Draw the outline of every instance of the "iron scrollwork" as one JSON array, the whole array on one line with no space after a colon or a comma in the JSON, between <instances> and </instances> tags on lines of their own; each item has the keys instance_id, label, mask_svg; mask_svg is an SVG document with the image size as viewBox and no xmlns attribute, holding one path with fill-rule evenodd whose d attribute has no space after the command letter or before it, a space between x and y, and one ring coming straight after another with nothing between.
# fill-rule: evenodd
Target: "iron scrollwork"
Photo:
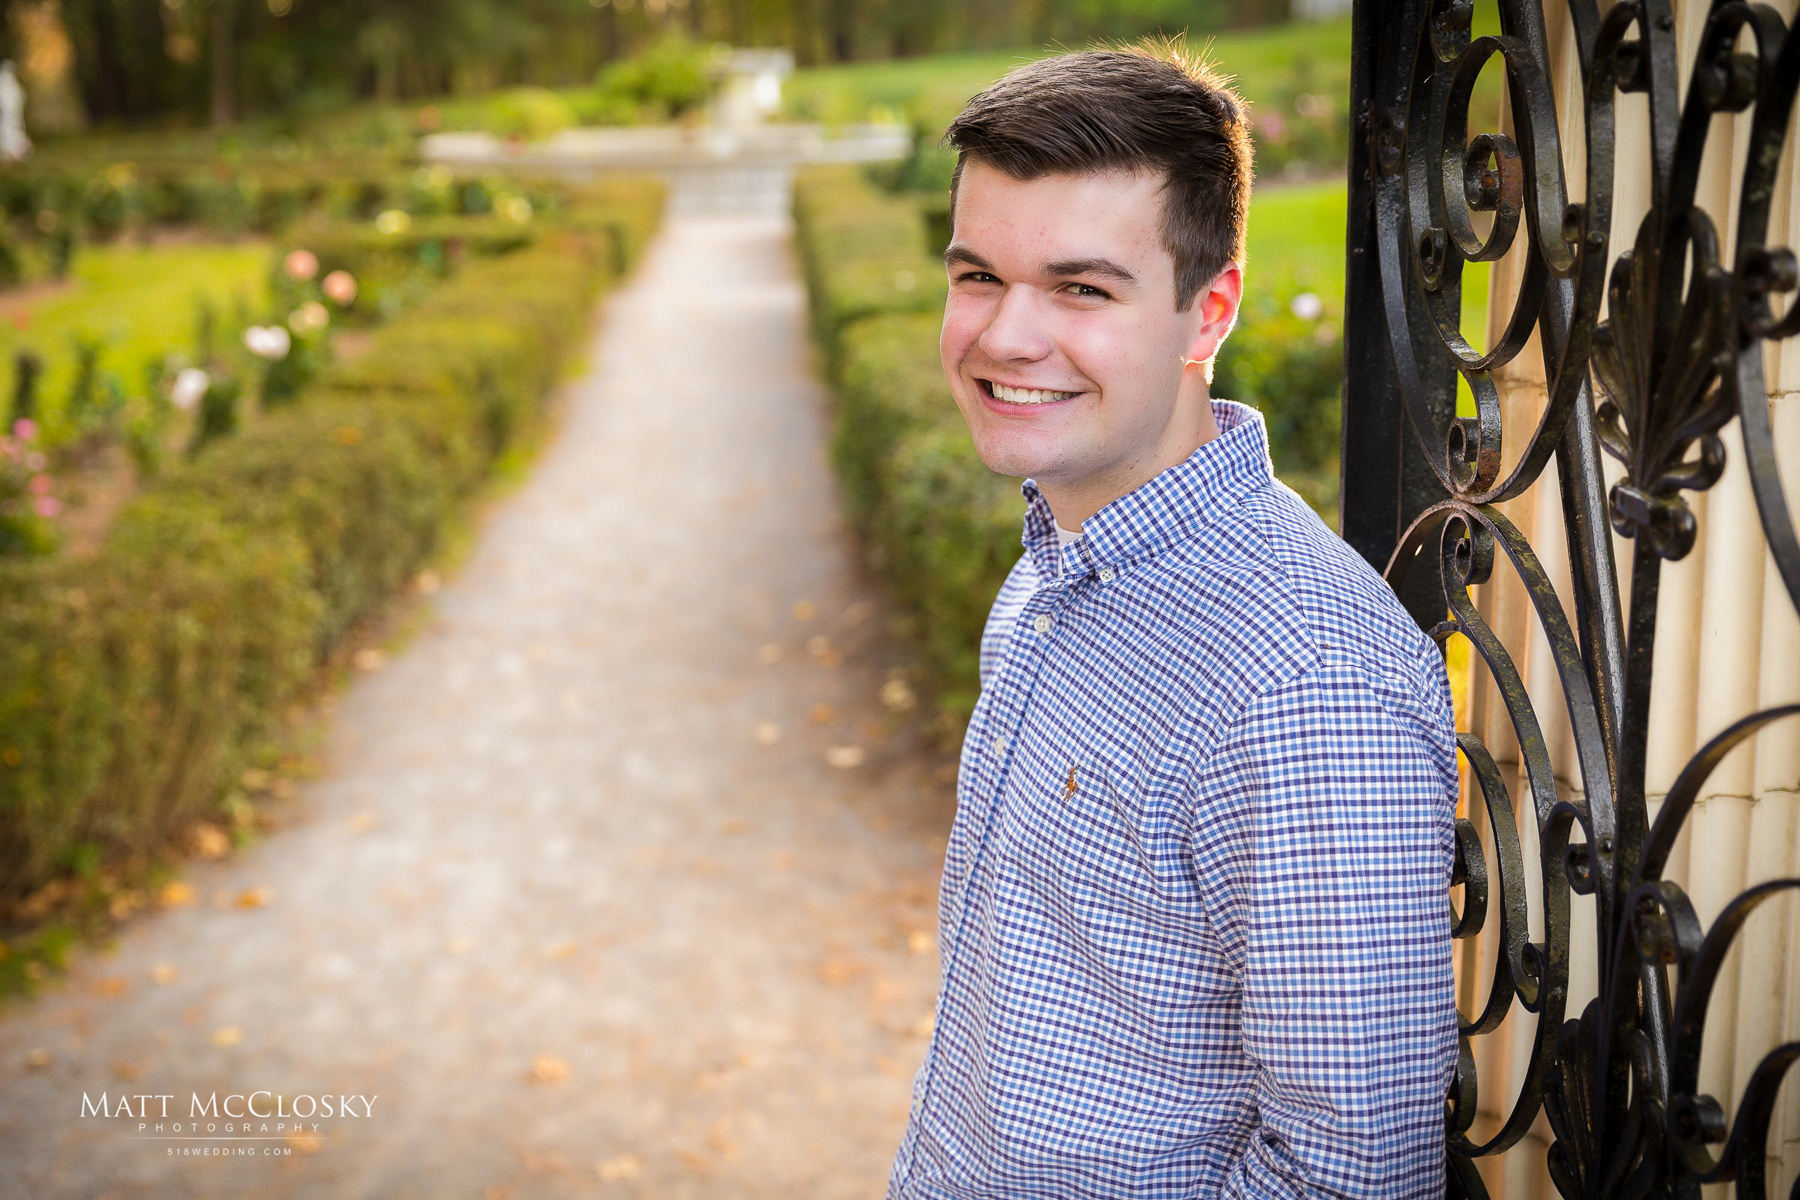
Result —
<instances>
[{"instance_id":1,"label":"iron scrollwork","mask_svg":"<svg viewBox=\"0 0 1800 1200\"><path fill-rule=\"evenodd\" d=\"M1583 163L1579 200L1571 200L1543 8L1534 0L1498 0L1500 34L1477 36L1471 0L1358 0L1358 145L1353 162L1351 298L1379 301L1388 376L1436 491L1403 493L1386 576L1404 594L1425 595L1440 645L1460 634L1485 668L1517 738L1526 795L1514 799L1488 748L1471 732L1458 735L1470 775L1470 817L1458 821L1454 936L1497 939L1485 998L1462 1016L1462 1056L1448 1103L1452 1194L1486 1195L1472 1161L1514 1147L1543 1113L1553 1132L1548 1171L1564 1197L1698 1197L1700 1184L1731 1180L1744 1198L1766 1195L1764 1149L1777 1092L1800 1044L1779 1045L1762 1059L1731 1111L1699 1088L1708 1003L1727 951L1755 907L1800 887L1800 879L1776 879L1745 890L1705 929L1681 886L1663 876L1672 846L1706 779L1728 751L1771 724L1800 715L1800 704L1749 713L1695 753L1650 822L1646 793L1646 749L1660 569L1693 550L1697 520L1685 497L1715 484L1731 453L1742 453L1776 576L1800 610L1800 542L1779 475L1763 370L1765 344L1800 334L1794 249L1767 245L1770 212L1800 76L1800 35L1768 4L1713 0L1682 91L1673 0L1567 0L1564 15L1581 76ZM1510 571L1553 658L1579 773L1579 789L1559 789L1540 715L1513 660L1470 596L1498 568ZM1493 1132L1472 1140L1479 1086L1472 1046L1518 1009L1537 1021L1518 1097ZM1613 255L1616 108L1632 92L1647 97L1650 154L1629 169L1647 171L1652 204L1625 248ZM1563 498L1573 618L1526 538L1497 506L1524 493L1553 465ZM1460 327L1464 264L1497 260L1524 239L1519 292L1493 346L1477 352ZM1695 197L1715 115L1746 114L1750 125L1731 248ZM1531 429L1508 429L1496 376L1537 334L1547 395ZM1592 896L1598 951L1597 999L1568 1014L1571 895ZM1495 62L1505 72L1511 131L1471 128L1471 101L1479 76ZM1528 814L1538 835L1532 876L1517 825ZM1533 942L1527 919L1533 877L1545 936ZM1630 541L1628 571L1614 562L1609 528ZM1346 448L1358 419L1354 379L1346 399ZM1600 469L1603 452L1623 466L1610 489ZM1472 395L1472 412L1456 413L1456 378ZM1728 447L1720 431L1736 417L1742 445Z\"/></svg>"}]
</instances>

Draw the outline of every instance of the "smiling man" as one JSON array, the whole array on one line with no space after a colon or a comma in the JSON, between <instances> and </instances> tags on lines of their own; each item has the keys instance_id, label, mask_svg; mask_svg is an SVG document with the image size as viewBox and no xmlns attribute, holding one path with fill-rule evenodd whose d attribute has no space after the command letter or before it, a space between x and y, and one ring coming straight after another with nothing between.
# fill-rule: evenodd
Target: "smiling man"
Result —
<instances>
[{"instance_id":1,"label":"smiling man","mask_svg":"<svg viewBox=\"0 0 1800 1200\"><path fill-rule=\"evenodd\" d=\"M1442 1196L1445 1152L1444 1103L1457 1049L1447 904L1458 771L1443 660L1376 575L1271 474L1264 424L1256 411L1209 395L1211 362L1237 316L1251 156L1241 101L1174 45L1054 57L1018 69L972 100L945 135L958 154L941 353L947 382L985 464L1025 480L1024 553L995 600L982 641L982 691L965 740L940 900L942 992L888 1193L891 1200Z\"/></svg>"}]
</instances>

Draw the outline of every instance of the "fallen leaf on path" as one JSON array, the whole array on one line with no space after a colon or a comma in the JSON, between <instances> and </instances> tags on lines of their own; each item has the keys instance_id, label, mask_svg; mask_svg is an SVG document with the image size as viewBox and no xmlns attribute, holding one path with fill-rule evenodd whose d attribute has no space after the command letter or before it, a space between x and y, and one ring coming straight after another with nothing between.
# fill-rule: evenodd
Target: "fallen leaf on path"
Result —
<instances>
[{"instance_id":1,"label":"fallen leaf on path","mask_svg":"<svg viewBox=\"0 0 1800 1200\"><path fill-rule=\"evenodd\" d=\"M26 1068L37 1070L49 1067L53 1061L52 1055L47 1049L36 1048L27 1052L24 1058Z\"/></svg>"},{"instance_id":2,"label":"fallen leaf on path","mask_svg":"<svg viewBox=\"0 0 1800 1200\"><path fill-rule=\"evenodd\" d=\"M867 971L866 965L853 959L837 956L824 960L816 969L818 976L825 982L834 986L844 986Z\"/></svg>"},{"instance_id":3,"label":"fallen leaf on path","mask_svg":"<svg viewBox=\"0 0 1800 1200\"><path fill-rule=\"evenodd\" d=\"M827 724L835 718L835 710L830 704L821 702L813 704L809 713L809 718L813 724Z\"/></svg>"},{"instance_id":4,"label":"fallen leaf on path","mask_svg":"<svg viewBox=\"0 0 1800 1200\"><path fill-rule=\"evenodd\" d=\"M713 1124L706 1138L706 1146L720 1158L730 1162L736 1160L740 1153L736 1142L729 1134L729 1118L722 1118Z\"/></svg>"},{"instance_id":5,"label":"fallen leaf on path","mask_svg":"<svg viewBox=\"0 0 1800 1200\"><path fill-rule=\"evenodd\" d=\"M228 835L216 825L204 821L196 824L190 829L188 839L191 850L196 856L207 859L216 859L225 855L230 850L230 841Z\"/></svg>"},{"instance_id":6,"label":"fallen leaf on path","mask_svg":"<svg viewBox=\"0 0 1800 1200\"><path fill-rule=\"evenodd\" d=\"M128 984L125 978L118 976L106 976L94 981L94 991L103 997L114 998L124 995L128 989Z\"/></svg>"},{"instance_id":7,"label":"fallen leaf on path","mask_svg":"<svg viewBox=\"0 0 1800 1200\"><path fill-rule=\"evenodd\" d=\"M907 945L910 952L918 957L930 953L933 945L933 940L930 934L923 930L914 930L909 933L907 939Z\"/></svg>"},{"instance_id":8,"label":"fallen leaf on path","mask_svg":"<svg viewBox=\"0 0 1800 1200\"><path fill-rule=\"evenodd\" d=\"M602 1180L610 1182L637 1179L641 1173L641 1162L637 1156L628 1153L615 1157L597 1165L596 1172Z\"/></svg>"},{"instance_id":9,"label":"fallen leaf on path","mask_svg":"<svg viewBox=\"0 0 1800 1200\"><path fill-rule=\"evenodd\" d=\"M700 1152L690 1149L677 1150L677 1158L693 1172L703 1177L710 1176L714 1171L714 1166Z\"/></svg>"},{"instance_id":10,"label":"fallen leaf on path","mask_svg":"<svg viewBox=\"0 0 1800 1200\"><path fill-rule=\"evenodd\" d=\"M438 574L432 570L425 570L420 573L416 579L415 586L421 594L429 596L435 594L441 586L441 580Z\"/></svg>"},{"instance_id":11,"label":"fallen leaf on path","mask_svg":"<svg viewBox=\"0 0 1800 1200\"><path fill-rule=\"evenodd\" d=\"M290 1135L286 1140L287 1144L299 1153L308 1155L316 1153L322 1148L323 1140L319 1134L302 1133Z\"/></svg>"},{"instance_id":12,"label":"fallen leaf on path","mask_svg":"<svg viewBox=\"0 0 1800 1200\"><path fill-rule=\"evenodd\" d=\"M917 699L914 691L904 679L896 677L886 680L880 692L880 699L884 706L895 711L908 711L915 707Z\"/></svg>"},{"instance_id":13,"label":"fallen leaf on path","mask_svg":"<svg viewBox=\"0 0 1800 1200\"><path fill-rule=\"evenodd\" d=\"M356 668L365 672L373 672L378 670L386 663L386 655L381 649L372 647L357 651L353 657L353 662Z\"/></svg>"},{"instance_id":14,"label":"fallen leaf on path","mask_svg":"<svg viewBox=\"0 0 1800 1200\"><path fill-rule=\"evenodd\" d=\"M158 893L158 901L165 907L179 907L193 904L196 898L195 893L191 886L184 882L177 880L165 884Z\"/></svg>"},{"instance_id":15,"label":"fallen leaf on path","mask_svg":"<svg viewBox=\"0 0 1800 1200\"><path fill-rule=\"evenodd\" d=\"M758 744L767 746L775 744L781 738L781 731L780 726L772 722L761 722L756 725L753 735Z\"/></svg>"},{"instance_id":16,"label":"fallen leaf on path","mask_svg":"<svg viewBox=\"0 0 1800 1200\"><path fill-rule=\"evenodd\" d=\"M811 602L804 599L793 604L792 614L795 620L805 622L813 620L817 613L816 606Z\"/></svg>"},{"instance_id":17,"label":"fallen leaf on path","mask_svg":"<svg viewBox=\"0 0 1800 1200\"><path fill-rule=\"evenodd\" d=\"M568 1064L557 1056L546 1054L539 1054L533 1058L529 1074L530 1081L534 1083L546 1083L565 1079L569 1072Z\"/></svg>"},{"instance_id":18,"label":"fallen leaf on path","mask_svg":"<svg viewBox=\"0 0 1800 1200\"><path fill-rule=\"evenodd\" d=\"M782 656L782 648L776 643L766 643L758 647L757 654L758 661L764 665L772 665L779 661Z\"/></svg>"},{"instance_id":19,"label":"fallen leaf on path","mask_svg":"<svg viewBox=\"0 0 1800 1200\"><path fill-rule=\"evenodd\" d=\"M268 889L259 887L245 890L239 893L234 902L235 907L242 909L254 909L266 907L272 896Z\"/></svg>"},{"instance_id":20,"label":"fallen leaf on path","mask_svg":"<svg viewBox=\"0 0 1800 1200\"><path fill-rule=\"evenodd\" d=\"M150 977L153 982L159 985L167 985L176 978L176 970L173 965L166 962L161 962L153 966L150 972Z\"/></svg>"},{"instance_id":21,"label":"fallen leaf on path","mask_svg":"<svg viewBox=\"0 0 1800 1200\"><path fill-rule=\"evenodd\" d=\"M144 1064L136 1061L120 1060L113 1063L112 1068L116 1077L125 1082L134 1082L141 1076L144 1070Z\"/></svg>"},{"instance_id":22,"label":"fallen leaf on path","mask_svg":"<svg viewBox=\"0 0 1800 1200\"><path fill-rule=\"evenodd\" d=\"M851 769L862 765L866 758L866 752L861 746L853 745L830 746L825 753L825 760L831 767L842 769Z\"/></svg>"},{"instance_id":23,"label":"fallen leaf on path","mask_svg":"<svg viewBox=\"0 0 1800 1200\"><path fill-rule=\"evenodd\" d=\"M210 1036L210 1041L213 1046L223 1048L239 1045L243 1039L243 1033L240 1027L233 1025L217 1027Z\"/></svg>"}]
</instances>

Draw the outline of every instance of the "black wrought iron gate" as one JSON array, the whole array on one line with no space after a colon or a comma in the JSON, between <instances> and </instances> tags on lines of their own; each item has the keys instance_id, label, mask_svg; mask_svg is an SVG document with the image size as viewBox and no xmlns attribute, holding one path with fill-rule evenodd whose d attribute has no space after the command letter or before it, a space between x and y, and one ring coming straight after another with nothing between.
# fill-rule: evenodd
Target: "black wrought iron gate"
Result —
<instances>
[{"instance_id":1,"label":"black wrought iron gate","mask_svg":"<svg viewBox=\"0 0 1800 1200\"><path fill-rule=\"evenodd\" d=\"M1700 1049L1719 965L1751 910L1800 884L1776 879L1743 891L1706 930L1679 884L1662 878L1671 847L1707 776L1730 748L1772 725L1767 737L1800 737L1800 704L1742 714L1694 755L1650 820L1644 769L1660 570L1693 548L1697 519L1683 496L1714 485L1730 455L1743 456L1779 587L1800 607L1800 544L1779 477L1764 370L1765 344L1800 333L1794 248L1765 244L1778 173L1797 169L1782 153L1800 80L1800 37L1775 7L1739 2L1711 2L1698 43L1680 60L1673 0L1498 0L1499 35L1477 36L1471 0L1356 0L1342 506L1345 537L1385 573L1414 614L1441 642L1465 636L1516 732L1528 795L1513 797L1483 742L1464 732L1469 819L1459 821L1456 937L1498 939L1485 1000L1463 1014L1463 1056L1448 1102L1451 1194L1486 1195L1473 1160L1514 1148L1543 1112L1553 1133L1547 1170L1565 1197L1699 1197L1701 1182L1735 1180L1738 1196L1765 1195L1765 1146L1778 1090L1800 1042L1770 1047L1739 1096L1700 1094ZM1545 747L1545 719L1470 593L1495 571L1511 571L1553 656L1575 745L1579 786L1558 788ZM1482 354L1459 334L1463 265L1498 259L1518 242L1520 285L1503 334ZM1512 1108L1476 1141L1477 1043L1505 1022L1536 1022L1527 1064ZM1722 113L1746 115L1750 139L1731 224L1694 204L1704 148ZM1571 581L1558 589L1524 534L1497 508L1556 472ZM1546 20L1562 23L1578 57L1582 90L1567 96L1586 146L1577 178L1559 132ZM1569 1012L1571 896L1591 896L1599 969L1591 1005ZM1547 398L1521 425L1495 374L1525 349L1536 331ZM1649 155L1615 155L1615 116L1625 93L1648 97ZM1508 118L1493 129L1470 119L1470 96L1483 69L1505 71ZM1652 200L1641 225L1614 229L1613 186L1627 172L1648 176ZM1541 884L1529 895L1518 822L1535 826ZM1527 905L1542 911L1542 940L1528 935ZM1628 539L1629 561L1614 562L1613 531ZM1623 464L1609 488L1602 454ZM1763 663L1763 671L1800 672L1800 663Z\"/></svg>"}]
</instances>

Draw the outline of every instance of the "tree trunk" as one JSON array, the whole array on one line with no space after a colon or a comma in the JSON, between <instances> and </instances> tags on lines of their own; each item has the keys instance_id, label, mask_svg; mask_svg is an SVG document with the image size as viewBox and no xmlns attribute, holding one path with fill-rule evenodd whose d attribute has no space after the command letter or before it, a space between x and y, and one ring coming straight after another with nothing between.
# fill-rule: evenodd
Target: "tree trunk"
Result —
<instances>
[{"instance_id":1,"label":"tree trunk","mask_svg":"<svg viewBox=\"0 0 1800 1200\"><path fill-rule=\"evenodd\" d=\"M211 120L215 128L237 120L238 110L235 82L236 59L234 38L235 34L235 0L212 0L209 33Z\"/></svg>"}]
</instances>

